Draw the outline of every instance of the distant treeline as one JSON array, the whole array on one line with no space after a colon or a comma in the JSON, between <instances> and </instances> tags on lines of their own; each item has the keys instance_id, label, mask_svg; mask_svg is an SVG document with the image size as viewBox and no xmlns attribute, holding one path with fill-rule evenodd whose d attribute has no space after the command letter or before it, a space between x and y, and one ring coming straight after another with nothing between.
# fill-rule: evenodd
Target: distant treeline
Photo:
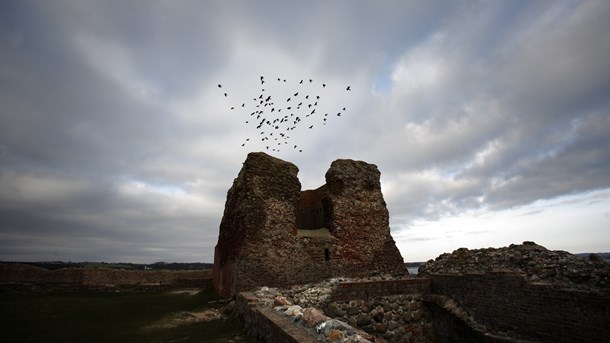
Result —
<instances>
[{"instance_id":1,"label":"distant treeline","mask_svg":"<svg viewBox=\"0 0 610 343\"><path fill-rule=\"evenodd\" d=\"M3 263L14 263L25 264L47 269L48 270L56 270L64 268L82 268L91 269L100 268L126 270L194 270L211 269L214 265L211 263L178 263L174 262L170 263L164 262L158 262L151 264L121 263L91 262L71 262L55 261L33 262L12 262L0 262Z\"/></svg>"}]
</instances>

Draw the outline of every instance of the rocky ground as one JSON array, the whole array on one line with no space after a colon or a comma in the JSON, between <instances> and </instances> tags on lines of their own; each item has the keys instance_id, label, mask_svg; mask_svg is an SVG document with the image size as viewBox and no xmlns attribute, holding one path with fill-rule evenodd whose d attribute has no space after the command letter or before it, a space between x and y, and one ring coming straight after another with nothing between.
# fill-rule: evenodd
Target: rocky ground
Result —
<instances>
[{"instance_id":1,"label":"rocky ground","mask_svg":"<svg viewBox=\"0 0 610 343\"><path fill-rule=\"evenodd\" d=\"M591 254L587 260L564 251L549 250L533 242L526 242L522 244L512 244L508 247L496 248L474 249L461 248L449 253L442 254L434 260L430 260L419 268L419 277L425 277L429 274L439 273L450 274L497 272L516 272L522 274L531 282L555 284L569 288L605 293L610 293L610 280L608 279L610 271L610 264L595 254Z\"/></svg>"},{"instance_id":2,"label":"rocky ground","mask_svg":"<svg viewBox=\"0 0 610 343\"><path fill-rule=\"evenodd\" d=\"M295 286L289 289L282 289L263 287L257 289L251 293L259 299L262 306L269 307L291 318L296 324L307 328L320 342L385 342L389 341L412 342L431 341L432 327L430 315L422 307L421 294L411 294L377 297L369 300L333 301L331 295L333 289L338 283L392 279L391 275L364 279L346 278L333 278L320 283Z\"/></svg>"}]
</instances>

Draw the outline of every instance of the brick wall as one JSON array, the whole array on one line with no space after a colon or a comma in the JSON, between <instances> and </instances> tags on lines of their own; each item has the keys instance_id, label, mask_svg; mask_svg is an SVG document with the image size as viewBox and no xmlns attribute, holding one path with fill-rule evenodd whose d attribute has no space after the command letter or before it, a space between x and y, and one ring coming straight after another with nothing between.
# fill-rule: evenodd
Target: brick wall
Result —
<instances>
[{"instance_id":1,"label":"brick wall","mask_svg":"<svg viewBox=\"0 0 610 343\"><path fill-rule=\"evenodd\" d=\"M454 299L478 321L495 331L512 333L511 335L533 340L549 342L607 342L610 335L610 297L589 292L567 289L562 289L552 285L527 283L520 275L512 273L488 273L486 274L470 274L460 275L436 274L430 275L432 293L447 295Z\"/></svg>"},{"instance_id":2,"label":"brick wall","mask_svg":"<svg viewBox=\"0 0 610 343\"><path fill-rule=\"evenodd\" d=\"M371 281L345 282L341 283L333 290L332 299L336 301L341 300L349 300L360 299L365 300L380 296L404 294L423 293L428 292L430 285L430 280L426 279L400 279L398 280L377 280Z\"/></svg>"}]
</instances>

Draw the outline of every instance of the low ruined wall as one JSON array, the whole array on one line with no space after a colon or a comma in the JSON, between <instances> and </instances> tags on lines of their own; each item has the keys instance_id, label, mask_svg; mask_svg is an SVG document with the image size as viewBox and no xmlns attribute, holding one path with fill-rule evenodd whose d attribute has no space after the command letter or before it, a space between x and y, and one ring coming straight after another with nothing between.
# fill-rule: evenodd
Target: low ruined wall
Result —
<instances>
[{"instance_id":1,"label":"low ruined wall","mask_svg":"<svg viewBox=\"0 0 610 343\"><path fill-rule=\"evenodd\" d=\"M331 318L338 319L381 339L387 340L391 342L434 342L435 338L431 314L423 304L422 295L429 292L429 279L399 279L397 280L381 280L350 282L339 283L332 291L330 299L322 305L325 314Z\"/></svg>"},{"instance_id":2,"label":"low ruined wall","mask_svg":"<svg viewBox=\"0 0 610 343\"><path fill-rule=\"evenodd\" d=\"M498 332L508 332L526 339L549 342L606 342L610 334L610 298L606 295L585 291L561 288L556 285L528 283L523 277L515 273L481 273L477 274L430 274L432 293L445 295L454 299L463 307L479 322Z\"/></svg>"},{"instance_id":3,"label":"low ruined wall","mask_svg":"<svg viewBox=\"0 0 610 343\"><path fill-rule=\"evenodd\" d=\"M0 283L9 286L13 284L27 284L43 286L63 285L74 287L136 286L148 286L152 285L161 286L196 286L204 280L212 278L211 270L185 271L139 271L104 269L92 269L68 268L51 271L41 268L27 265L15 264L0 264Z\"/></svg>"},{"instance_id":4,"label":"low ruined wall","mask_svg":"<svg viewBox=\"0 0 610 343\"><path fill-rule=\"evenodd\" d=\"M244 323L247 336L255 337L265 342L284 343L314 343L318 341L303 328L293 325L285 318L267 308L260 308L258 299L245 291L236 295L236 306L237 314Z\"/></svg>"},{"instance_id":5,"label":"low ruined wall","mask_svg":"<svg viewBox=\"0 0 610 343\"><path fill-rule=\"evenodd\" d=\"M139 271L111 270L96 269L92 270L84 270L82 284L85 286L110 285L128 285L132 286L139 285L170 285L183 286L196 285L202 280L211 278L211 271Z\"/></svg>"},{"instance_id":6,"label":"low ruined wall","mask_svg":"<svg viewBox=\"0 0 610 343\"><path fill-rule=\"evenodd\" d=\"M421 293L408 293L396 295L377 296L368 300L341 300L330 302L324 309L324 313L330 317L347 323L353 327L361 330L380 339L384 339L390 342L436 342L431 313L423 304Z\"/></svg>"},{"instance_id":7,"label":"low ruined wall","mask_svg":"<svg viewBox=\"0 0 610 343\"><path fill-rule=\"evenodd\" d=\"M332 294L332 299L337 301L340 300L351 300L358 299L367 300L374 297L391 295L421 293L429 291L430 283L429 279L417 279L380 280L355 282L343 282L337 285Z\"/></svg>"}]
</instances>

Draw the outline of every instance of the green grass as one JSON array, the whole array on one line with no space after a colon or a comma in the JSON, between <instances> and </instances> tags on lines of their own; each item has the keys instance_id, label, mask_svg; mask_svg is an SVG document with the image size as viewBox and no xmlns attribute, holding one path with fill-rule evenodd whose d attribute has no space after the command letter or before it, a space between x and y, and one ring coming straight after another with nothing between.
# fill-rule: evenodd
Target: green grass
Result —
<instances>
[{"instance_id":1,"label":"green grass","mask_svg":"<svg viewBox=\"0 0 610 343\"><path fill-rule=\"evenodd\" d=\"M64 291L34 291L4 292L0 293L0 329L2 342L224 342L242 334L243 326L236 318L221 319L170 328L145 328L180 311L199 311L219 305L211 305L207 302L217 299L210 284L196 295L172 294L166 290L140 293L136 292ZM249 338L246 342L258 342Z\"/></svg>"}]
</instances>

